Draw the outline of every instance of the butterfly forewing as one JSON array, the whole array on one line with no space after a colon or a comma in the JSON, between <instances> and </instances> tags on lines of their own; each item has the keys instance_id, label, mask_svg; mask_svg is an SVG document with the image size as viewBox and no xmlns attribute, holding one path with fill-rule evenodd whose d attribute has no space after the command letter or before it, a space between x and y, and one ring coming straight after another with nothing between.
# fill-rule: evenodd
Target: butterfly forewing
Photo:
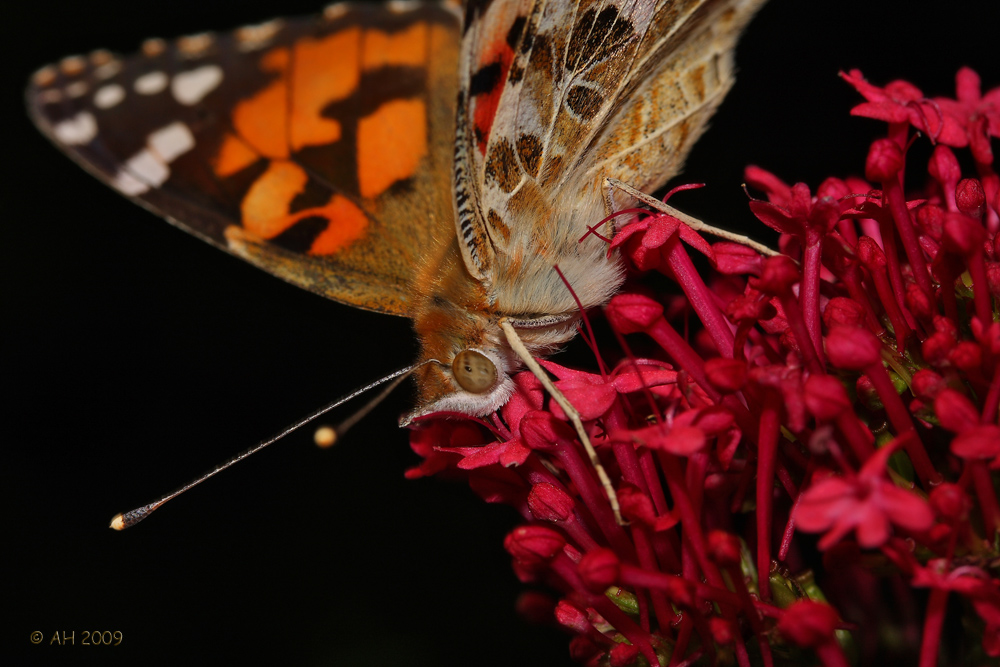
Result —
<instances>
[{"instance_id":1,"label":"butterfly forewing","mask_svg":"<svg viewBox=\"0 0 1000 667\"><path fill-rule=\"evenodd\" d=\"M440 225L449 230L453 219L450 188L459 31L457 14L436 4L333 5L320 17L279 20L226 33L197 35L172 41L148 40L138 54L121 59L106 52L70 58L36 73L27 100L36 123L78 162L116 189L185 229L293 283L351 305L394 314L409 313L409 294L419 253Z\"/></svg>"}]
</instances>

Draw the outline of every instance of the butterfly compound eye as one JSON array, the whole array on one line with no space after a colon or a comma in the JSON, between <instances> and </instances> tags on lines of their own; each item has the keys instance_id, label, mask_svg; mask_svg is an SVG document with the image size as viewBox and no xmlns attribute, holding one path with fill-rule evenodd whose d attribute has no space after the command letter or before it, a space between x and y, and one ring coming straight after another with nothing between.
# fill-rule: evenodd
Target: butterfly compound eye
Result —
<instances>
[{"instance_id":1,"label":"butterfly compound eye","mask_svg":"<svg viewBox=\"0 0 1000 667\"><path fill-rule=\"evenodd\" d=\"M484 393L493 387L496 381L497 373L495 366L491 360L484 355L474 350L462 350L454 359L452 365L453 376L461 388L471 393L478 394Z\"/></svg>"}]
</instances>

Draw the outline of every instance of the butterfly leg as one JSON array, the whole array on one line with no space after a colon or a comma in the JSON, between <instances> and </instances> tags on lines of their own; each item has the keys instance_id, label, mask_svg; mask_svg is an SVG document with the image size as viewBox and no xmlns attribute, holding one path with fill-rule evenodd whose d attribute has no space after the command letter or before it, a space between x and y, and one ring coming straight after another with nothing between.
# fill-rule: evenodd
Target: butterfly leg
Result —
<instances>
[{"instance_id":1,"label":"butterfly leg","mask_svg":"<svg viewBox=\"0 0 1000 667\"><path fill-rule=\"evenodd\" d=\"M622 517L616 493L607 474L596 453L583 425L582 420L578 412L549 378L545 371L532 356L521 340L509 319L505 317L500 319L500 325L511 348L533 373L571 421L607 496L616 521L620 525L626 525Z\"/></svg>"},{"instance_id":2,"label":"butterfly leg","mask_svg":"<svg viewBox=\"0 0 1000 667\"><path fill-rule=\"evenodd\" d=\"M626 193L654 209L678 219L696 232L704 232L723 239L749 247L766 256L774 256L780 253L744 235L738 234L712 226L682 212L655 198L650 196L627 184L617 179L611 178L605 178L605 184L607 191L605 198L605 208L611 207L611 191L615 188Z\"/></svg>"}]
</instances>

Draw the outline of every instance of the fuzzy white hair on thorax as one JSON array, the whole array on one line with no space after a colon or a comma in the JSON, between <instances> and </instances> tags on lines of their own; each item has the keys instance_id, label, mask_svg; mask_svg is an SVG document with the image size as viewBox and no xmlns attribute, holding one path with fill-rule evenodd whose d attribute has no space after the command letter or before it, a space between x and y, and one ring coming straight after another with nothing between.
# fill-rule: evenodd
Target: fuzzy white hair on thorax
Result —
<instances>
[{"instance_id":1,"label":"fuzzy white hair on thorax","mask_svg":"<svg viewBox=\"0 0 1000 667\"><path fill-rule=\"evenodd\" d=\"M504 256L498 255L490 299L500 312L515 314L557 315L577 312L579 307L571 292L571 288L585 309L605 304L624 281L624 271L617 256L607 257L607 243L592 234L581 242L589 226L604 217L601 198L581 196L576 201L585 203L566 208L550 226L543 231L544 238L535 239L523 234ZM544 245L549 251L543 254L537 252L538 245ZM554 271L557 264L564 277Z\"/></svg>"}]
</instances>

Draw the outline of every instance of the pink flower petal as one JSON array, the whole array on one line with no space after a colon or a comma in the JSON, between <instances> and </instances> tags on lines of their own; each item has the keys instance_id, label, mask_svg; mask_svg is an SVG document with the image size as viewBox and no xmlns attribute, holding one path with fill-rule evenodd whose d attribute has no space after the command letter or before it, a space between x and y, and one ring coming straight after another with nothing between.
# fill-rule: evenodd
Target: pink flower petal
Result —
<instances>
[{"instance_id":1,"label":"pink flower petal","mask_svg":"<svg viewBox=\"0 0 1000 667\"><path fill-rule=\"evenodd\" d=\"M934 513L928 503L912 492L902 489L887 481L882 485L880 502L886 514L893 523L909 530L916 531L925 531L931 528L934 522Z\"/></svg>"},{"instance_id":2,"label":"pink flower petal","mask_svg":"<svg viewBox=\"0 0 1000 667\"><path fill-rule=\"evenodd\" d=\"M951 444L951 451L956 455L965 459L992 459L1000 456L1000 426L992 425L984 425L967 429L953 440Z\"/></svg>"},{"instance_id":3,"label":"pink flower petal","mask_svg":"<svg viewBox=\"0 0 1000 667\"><path fill-rule=\"evenodd\" d=\"M888 517L877 507L870 503L859 505L857 514L853 517L857 525L856 532L859 545L863 548L872 548L880 546L887 541L891 533L891 527Z\"/></svg>"}]
</instances>

